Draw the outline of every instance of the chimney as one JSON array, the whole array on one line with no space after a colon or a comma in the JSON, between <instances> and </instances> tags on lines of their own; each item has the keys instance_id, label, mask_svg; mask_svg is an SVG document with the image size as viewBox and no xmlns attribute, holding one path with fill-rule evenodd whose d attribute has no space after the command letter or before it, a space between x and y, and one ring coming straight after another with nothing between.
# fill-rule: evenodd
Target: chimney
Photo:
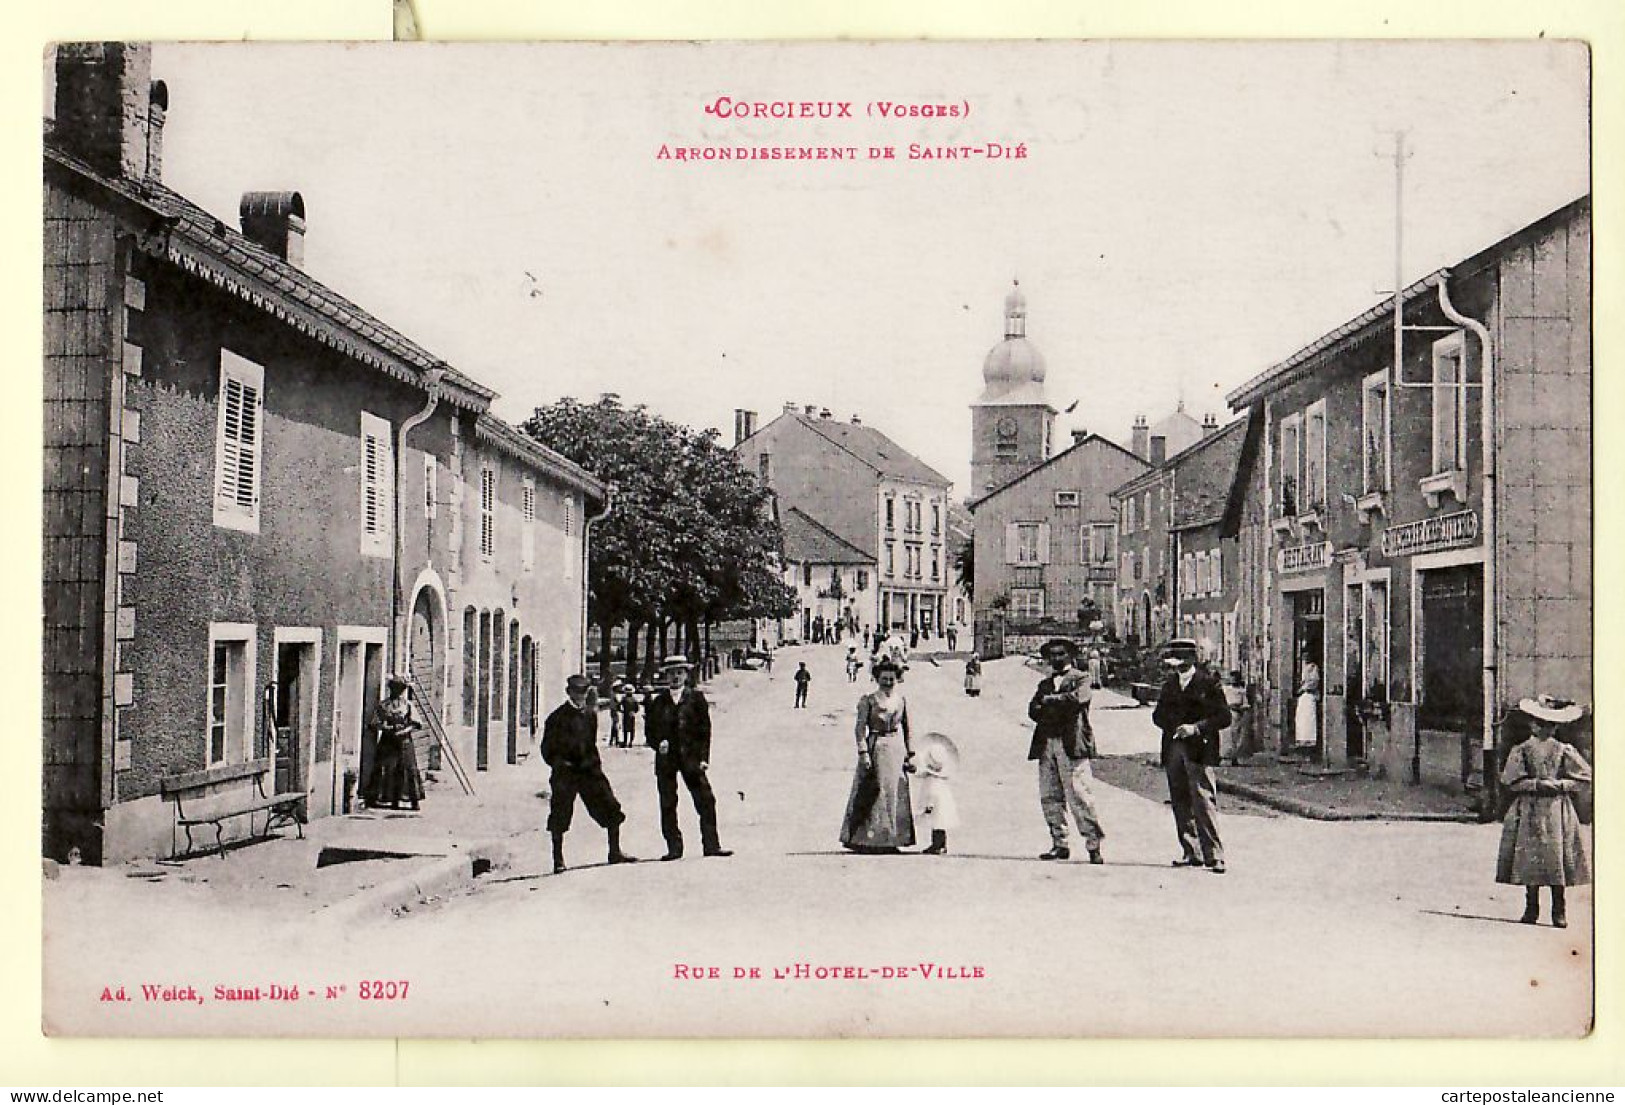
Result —
<instances>
[{"instance_id":1,"label":"chimney","mask_svg":"<svg viewBox=\"0 0 1625 1105\"><path fill-rule=\"evenodd\" d=\"M1149 439L1149 461L1152 466L1161 466L1167 460L1167 440L1165 435L1152 435Z\"/></svg>"},{"instance_id":2,"label":"chimney","mask_svg":"<svg viewBox=\"0 0 1625 1105\"><path fill-rule=\"evenodd\" d=\"M821 409L819 416L822 420L830 420L832 417L832 413L830 409L826 407Z\"/></svg>"},{"instance_id":3,"label":"chimney","mask_svg":"<svg viewBox=\"0 0 1625 1105\"><path fill-rule=\"evenodd\" d=\"M1202 425L1203 433L1204 438L1217 432L1218 428L1218 421L1216 416L1211 412L1205 415Z\"/></svg>"},{"instance_id":4,"label":"chimney","mask_svg":"<svg viewBox=\"0 0 1625 1105\"><path fill-rule=\"evenodd\" d=\"M149 95L148 122L148 139L146 177L149 181L160 182L162 178L163 144L163 135L168 103L167 86L162 80L152 82Z\"/></svg>"},{"instance_id":5,"label":"chimney","mask_svg":"<svg viewBox=\"0 0 1625 1105\"><path fill-rule=\"evenodd\" d=\"M854 412L851 416L850 420L852 425L862 425L861 419L858 413Z\"/></svg>"},{"instance_id":6,"label":"chimney","mask_svg":"<svg viewBox=\"0 0 1625 1105\"><path fill-rule=\"evenodd\" d=\"M740 444L755 433L757 416L756 412L735 408L735 446Z\"/></svg>"},{"instance_id":7,"label":"chimney","mask_svg":"<svg viewBox=\"0 0 1625 1105\"><path fill-rule=\"evenodd\" d=\"M56 77L54 143L108 176L139 180L146 178L149 164L148 141L154 88L151 79L151 49L149 45L107 42L99 43L64 43L55 48Z\"/></svg>"},{"instance_id":8,"label":"chimney","mask_svg":"<svg viewBox=\"0 0 1625 1105\"><path fill-rule=\"evenodd\" d=\"M803 408L803 413L805 417L812 418L816 417L818 408L816 404L806 404Z\"/></svg>"},{"instance_id":9,"label":"chimney","mask_svg":"<svg viewBox=\"0 0 1625 1105\"><path fill-rule=\"evenodd\" d=\"M243 195L239 208L242 231L245 237L297 267L302 266L305 229L305 210L302 196L297 192L248 192Z\"/></svg>"},{"instance_id":10,"label":"chimney","mask_svg":"<svg viewBox=\"0 0 1625 1105\"><path fill-rule=\"evenodd\" d=\"M788 402L788 401L783 404L782 410L784 414L793 414L796 412L797 406L794 402Z\"/></svg>"},{"instance_id":11,"label":"chimney","mask_svg":"<svg viewBox=\"0 0 1625 1105\"><path fill-rule=\"evenodd\" d=\"M1088 434L1087 429L1081 428L1075 428L1070 431L1072 442L1074 447L1080 444L1087 438Z\"/></svg>"},{"instance_id":12,"label":"chimney","mask_svg":"<svg viewBox=\"0 0 1625 1105\"><path fill-rule=\"evenodd\" d=\"M1145 415L1137 415L1133 424L1131 443L1131 453L1143 460L1149 460L1149 446L1148 442L1149 430Z\"/></svg>"}]
</instances>

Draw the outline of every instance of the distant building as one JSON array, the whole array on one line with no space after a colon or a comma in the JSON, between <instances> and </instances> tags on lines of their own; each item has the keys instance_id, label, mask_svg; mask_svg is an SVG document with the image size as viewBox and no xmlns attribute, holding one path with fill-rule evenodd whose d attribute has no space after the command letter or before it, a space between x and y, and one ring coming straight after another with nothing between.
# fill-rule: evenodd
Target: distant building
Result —
<instances>
[{"instance_id":1,"label":"distant building","mask_svg":"<svg viewBox=\"0 0 1625 1105\"><path fill-rule=\"evenodd\" d=\"M1005 301L1004 338L987 353L983 366L984 389L972 409L972 449L970 501L978 501L1051 457L1056 413L1045 395L1046 368L1043 356L1027 335L1027 303L1018 285L1013 287Z\"/></svg>"},{"instance_id":2,"label":"distant building","mask_svg":"<svg viewBox=\"0 0 1625 1105\"><path fill-rule=\"evenodd\" d=\"M1365 311L1230 393L1229 402L1257 422L1260 480L1251 494L1268 518L1274 553L1260 579L1270 616L1269 726L1284 743L1292 739L1292 700L1306 654L1322 668L1319 753L1331 763L1368 762L1384 774L1473 787L1483 783L1502 715L1522 697L1545 693L1588 703L1592 695L1591 204L1586 196L1402 290L1403 360L1395 366L1393 299Z\"/></svg>"},{"instance_id":3,"label":"distant building","mask_svg":"<svg viewBox=\"0 0 1625 1105\"><path fill-rule=\"evenodd\" d=\"M493 394L301 270L305 207L299 192L248 192L234 228L162 184L167 87L151 79L149 46L79 43L57 47L56 114L45 141L44 854L98 863L169 854L176 842L175 803L163 795L168 780L203 777L214 801L237 802L260 781L267 791L304 792L306 818L347 811L369 767L362 728L388 670L410 670L469 772L518 762L581 656L587 522L605 506L606 490L588 474L489 414ZM247 831L248 816L226 822L231 836Z\"/></svg>"},{"instance_id":4,"label":"distant building","mask_svg":"<svg viewBox=\"0 0 1625 1105\"><path fill-rule=\"evenodd\" d=\"M936 634L943 627L952 580L947 525L950 482L893 440L854 415L849 422L834 418L827 409L786 404L781 414L757 430L754 413L741 411L736 419L736 455L741 463L757 472L777 496L783 518L792 508L875 564L874 605L858 600L873 626Z\"/></svg>"},{"instance_id":5,"label":"distant building","mask_svg":"<svg viewBox=\"0 0 1625 1105\"><path fill-rule=\"evenodd\" d=\"M1108 629L1116 625L1117 536L1110 491L1147 466L1122 447L1098 435L1078 431L1072 446L970 504L975 517L975 619L977 648L987 657L1034 648L1051 629L1064 628L1071 633L1088 633L1097 619ZM1085 623L1086 601L1096 612Z\"/></svg>"},{"instance_id":6,"label":"distant building","mask_svg":"<svg viewBox=\"0 0 1625 1105\"><path fill-rule=\"evenodd\" d=\"M833 635L838 627L841 637L858 636L876 624L879 605L875 560L797 508L792 506L780 515L784 538L784 580L796 591L798 608L791 621L789 636L804 642L814 639L816 629L828 628Z\"/></svg>"},{"instance_id":7,"label":"distant building","mask_svg":"<svg viewBox=\"0 0 1625 1105\"><path fill-rule=\"evenodd\" d=\"M1226 532L1225 522L1235 490L1247 421L1241 417L1220 430L1210 416L1204 427L1209 435L1168 460L1167 467L1172 470L1171 559L1174 569L1174 622L1178 636L1196 640L1202 659L1222 672L1241 671L1243 646L1238 606L1241 591L1240 550L1236 532Z\"/></svg>"}]
</instances>

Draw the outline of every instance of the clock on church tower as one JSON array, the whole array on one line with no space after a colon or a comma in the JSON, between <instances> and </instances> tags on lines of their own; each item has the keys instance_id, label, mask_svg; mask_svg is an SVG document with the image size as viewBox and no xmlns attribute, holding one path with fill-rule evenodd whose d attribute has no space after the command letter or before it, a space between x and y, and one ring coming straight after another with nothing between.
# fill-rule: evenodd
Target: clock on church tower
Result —
<instances>
[{"instance_id":1,"label":"clock on church tower","mask_svg":"<svg viewBox=\"0 0 1625 1105\"><path fill-rule=\"evenodd\" d=\"M972 498L979 498L1030 470L1050 457L1055 412L1044 394L1045 367L1043 357L1026 335L1026 300L1017 283L1005 299L1005 337L987 353L983 368L984 389L972 409Z\"/></svg>"}]
</instances>

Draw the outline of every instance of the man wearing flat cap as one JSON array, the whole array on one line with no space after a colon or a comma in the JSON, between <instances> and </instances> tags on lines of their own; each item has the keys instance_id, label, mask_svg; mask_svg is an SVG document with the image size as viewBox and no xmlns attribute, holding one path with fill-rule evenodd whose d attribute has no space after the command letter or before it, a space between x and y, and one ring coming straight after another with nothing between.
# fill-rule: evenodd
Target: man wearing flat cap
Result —
<instances>
[{"instance_id":1,"label":"man wearing flat cap","mask_svg":"<svg viewBox=\"0 0 1625 1105\"><path fill-rule=\"evenodd\" d=\"M1095 748L1088 712L1091 695L1089 676L1075 667L1078 649L1072 640L1057 637L1043 644L1041 654L1050 665L1053 673L1041 681L1029 705L1029 717L1036 723L1028 758L1039 762L1040 804L1052 838L1052 848L1038 857L1044 860L1066 860L1070 858L1066 816L1068 808L1088 851L1091 864L1103 863L1100 845L1104 835L1092 798L1092 765Z\"/></svg>"},{"instance_id":2,"label":"man wearing flat cap","mask_svg":"<svg viewBox=\"0 0 1625 1105\"><path fill-rule=\"evenodd\" d=\"M1170 669L1153 715L1153 723L1162 731L1161 761L1166 773L1182 856L1173 862L1176 867L1206 867L1215 874L1226 873L1225 859L1218 828L1217 795L1215 769L1220 762L1220 733L1230 724L1231 714L1221 686L1214 677L1196 666L1197 646L1192 639L1174 639L1165 648L1164 665Z\"/></svg>"},{"instance_id":3,"label":"man wearing flat cap","mask_svg":"<svg viewBox=\"0 0 1625 1105\"><path fill-rule=\"evenodd\" d=\"M727 856L733 854L721 847L718 837L715 800L707 775L710 754L711 730L708 702L700 690L689 685L690 662L683 656L668 657L662 664L665 686L653 695L646 709L646 743L655 749L655 772L661 812L661 827L668 849L662 860L680 860L685 849L677 813L679 776L688 790L700 822L703 852L707 856Z\"/></svg>"},{"instance_id":4,"label":"man wearing flat cap","mask_svg":"<svg viewBox=\"0 0 1625 1105\"><path fill-rule=\"evenodd\" d=\"M570 675L566 682L567 701L549 714L544 724L539 754L552 770L550 809L547 828L551 836L555 874L566 870L563 849L564 836L570 827L576 798L578 794L591 818L608 832L608 862L614 864L635 862L635 858L621 851L619 835L625 816L602 769L596 741L597 719L596 703L590 700L591 684L583 675Z\"/></svg>"}]
</instances>

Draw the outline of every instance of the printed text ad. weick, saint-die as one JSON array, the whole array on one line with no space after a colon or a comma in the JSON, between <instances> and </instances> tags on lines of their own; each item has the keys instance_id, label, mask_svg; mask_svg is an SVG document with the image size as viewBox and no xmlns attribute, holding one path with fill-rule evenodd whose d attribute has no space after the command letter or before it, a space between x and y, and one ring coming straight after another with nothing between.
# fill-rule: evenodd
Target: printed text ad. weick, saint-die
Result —
<instances>
[{"instance_id":1,"label":"printed text ad. weick, saint-die","mask_svg":"<svg viewBox=\"0 0 1625 1105\"><path fill-rule=\"evenodd\" d=\"M904 146L871 142L847 144L741 141L689 143L663 142L655 152L656 161L689 162L745 161L932 162L1025 161L1030 153L1025 141L994 140L930 142L911 142ZM751 100L720 96L703 103L703 115L727 120L834 121L867 118L873 120L919 122L931 120L963 121L971 116L969 100L955 102L874 100L861 105L846 100Z\"/></svg>"}]
</instances>

